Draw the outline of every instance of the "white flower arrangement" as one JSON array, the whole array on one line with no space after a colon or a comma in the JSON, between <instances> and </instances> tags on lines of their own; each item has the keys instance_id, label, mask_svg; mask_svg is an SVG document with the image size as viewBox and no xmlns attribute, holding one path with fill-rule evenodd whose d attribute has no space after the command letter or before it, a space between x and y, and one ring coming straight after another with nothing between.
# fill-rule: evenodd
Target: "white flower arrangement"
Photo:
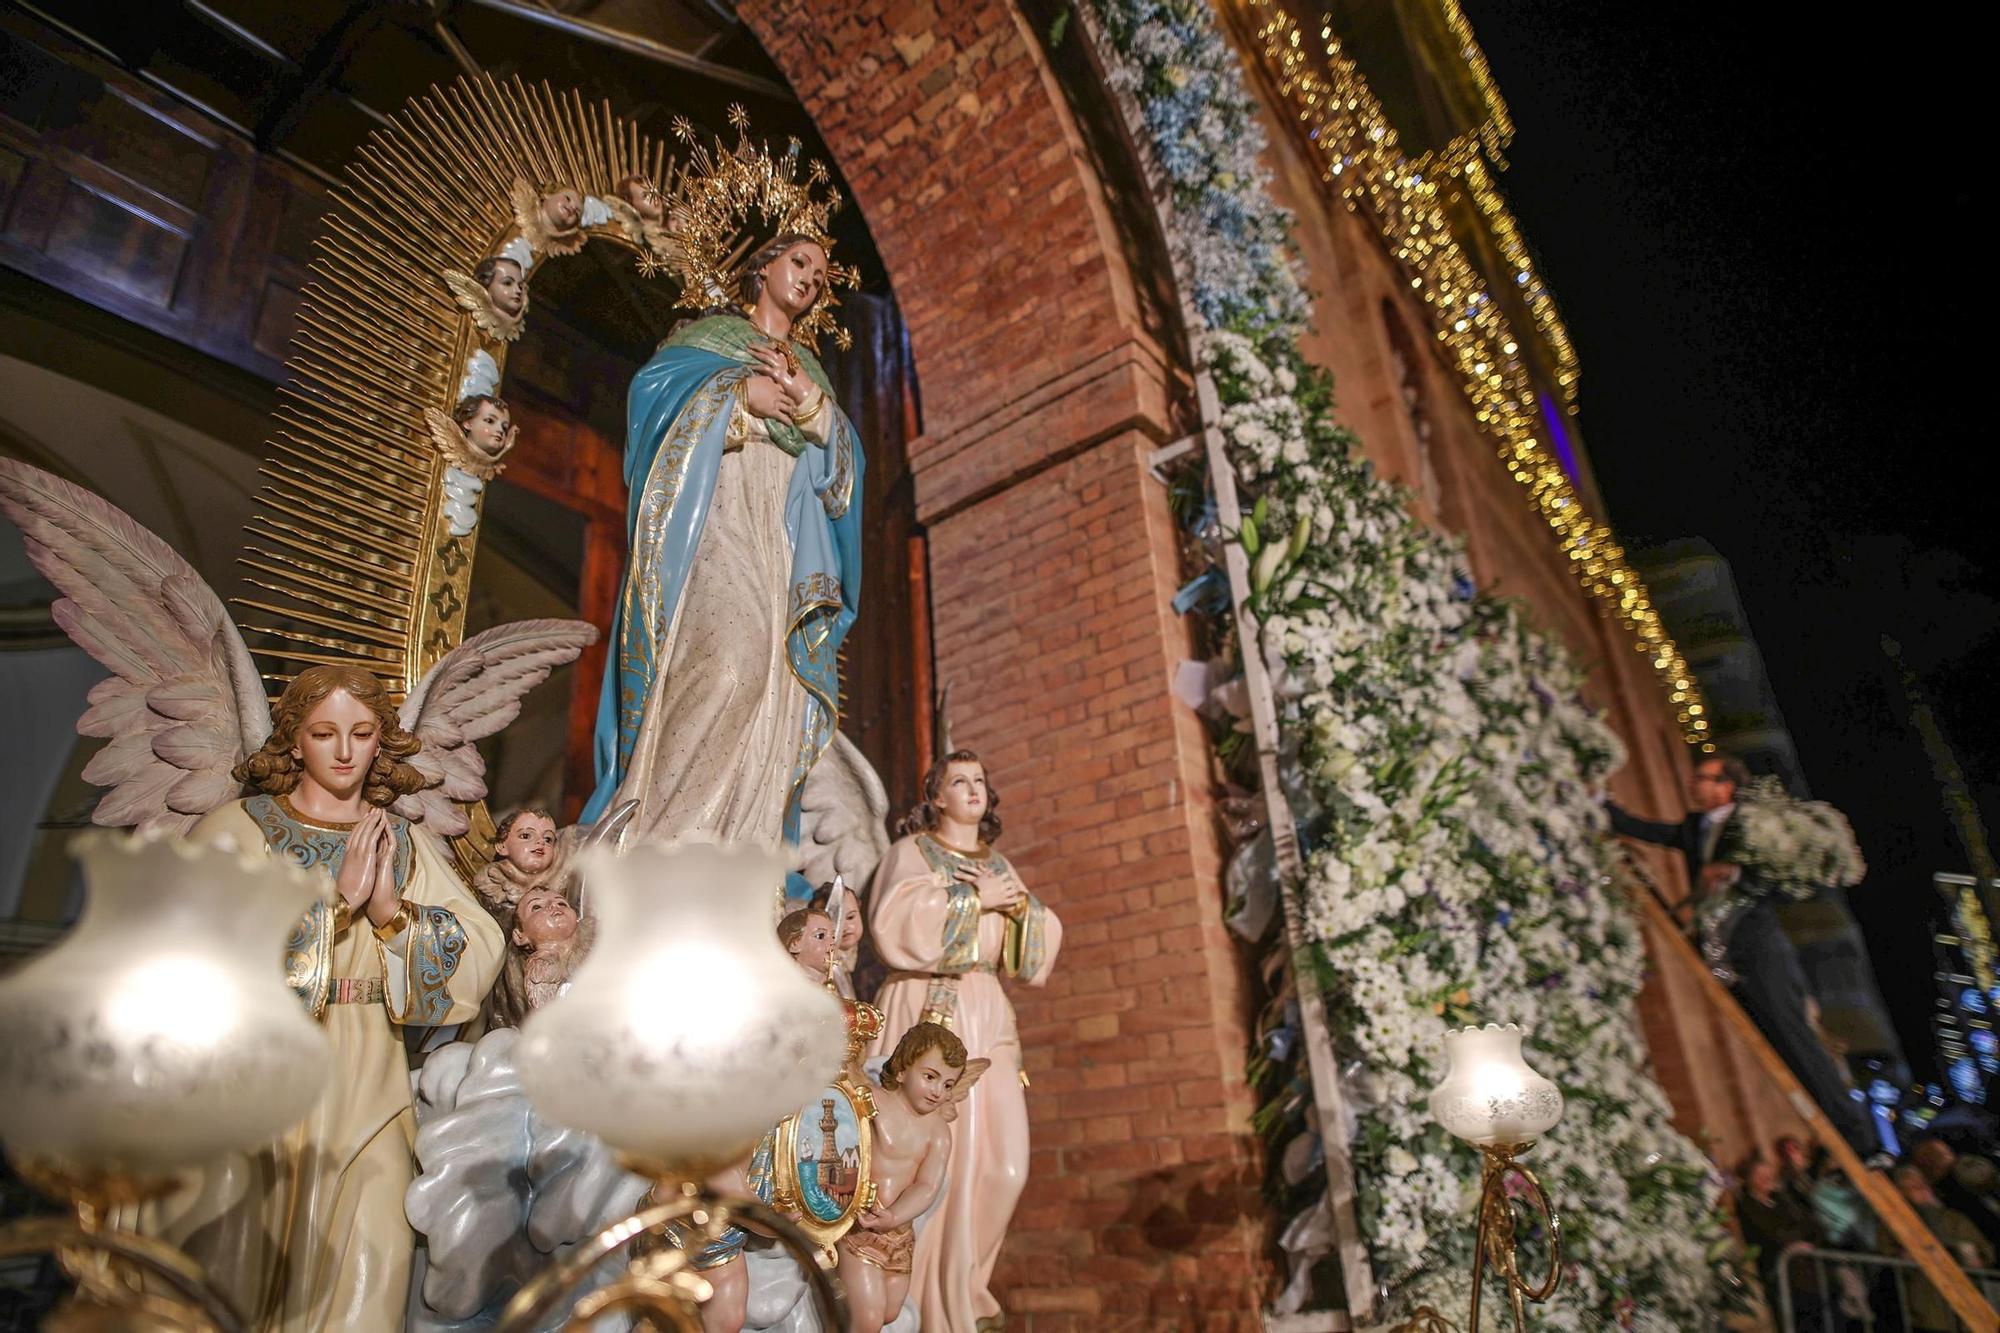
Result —
<instances>
[{"instance_id":1,"label":"white flower arrangement","mask_svg":"<svg viewBox=\"0 0 2000 1333\"><path fill-rule=\"evenodd\" d=\"M1849 821L1836 808L1821 802L1794 799L1775 778L1759 777L1744 785L1715 853L1717 860L1737 865L1743 872L1738 891L1755 896L1776 895L1797 900L1809 899L1825 888L1846 888L1861 883L1867 868Z\"/></svg>"},{"instance_id":2,"label":"white flower arrangement","mask_svg":"<svg viewBox=\"0 0 2000 1333\"><path fill-rule=\"evenodd\" d=\"M1284 780L1309 853L1302 906L1324 986L1356 1113L1350 1147L1359 1183L1358 1211L1378 1276L1407 1300L1464 1303L1479 1159L1430 1121L1422 1101L1437 1079L1444 1030L1470 1021L1516 1022L1533 1032L1535 1066L1560 1085L1571 1109L1532 1159L1555 1199L1588 1205L1565 1215L1565 1294L1537 1318L1548 1329L1701 1327L1729 1303L1722 1275L1732 1252L1718 1215L1719 1182L1699 1150L1671 1126L1671 1109L1651 1076L1634 1006L1645 960L1629 897L1614 881L1599 793L1625 757L1621 743L1582 697L1583 680L1564 648L1535 631L1520 608L1477 593L1458 545L1412 520L1402 492L1375 477L1331 412L1330 382L1296 350L1309 311L1287 259L1287 219L1264 190L1262 131L1236 59L1205 0L1091 0L1108 42L1113 84L1133 94L1174 193L1169 235L1208 330L1201 353L1218 386L1231 459L1256 508L1237 537L1253 561L1253 602L1283 707ZM1258 1120L1268 1130L1299 1122L1295 1078L1266 1076L1299 1059L1293 1042L1287 1054L1256 1056L1251 1077L1274 1091Z\"/></svg>"}]
</instances>

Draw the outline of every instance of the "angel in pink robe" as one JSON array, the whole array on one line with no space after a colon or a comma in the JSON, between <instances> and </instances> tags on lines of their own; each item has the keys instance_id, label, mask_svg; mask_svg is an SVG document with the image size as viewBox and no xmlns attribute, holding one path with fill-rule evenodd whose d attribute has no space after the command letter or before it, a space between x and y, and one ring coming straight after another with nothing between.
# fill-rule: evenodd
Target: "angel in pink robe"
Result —
<instances>
[{"instance_id":1,"label":"angel in pink robe","mask_svg":"<svg viewBox=\"0 0 2000 1333\"><path fill-rule=\"evenodd\" d=\"M892 970L876 999L886 1018L871 1054L886 1055L909 1027L920 1021L940 1022L960 1037L971 1056L992 1061L952 1125L951 1169L944 1200L918 1238L912 1281L925 1333L975 1333L1003 1314L988 1285L1027 1175L1030 1156L1024 1073L1015 1015L1000 981L1003 975L1042 985L1060 947L1061 925L1054 913L1027 891L1009 863L990 846L1000 833L997 805L976 755L957 750L926 773L923 802L911 813L877 874L870 900L870 925L880 957Z\"/></svg>"}]
</instances>

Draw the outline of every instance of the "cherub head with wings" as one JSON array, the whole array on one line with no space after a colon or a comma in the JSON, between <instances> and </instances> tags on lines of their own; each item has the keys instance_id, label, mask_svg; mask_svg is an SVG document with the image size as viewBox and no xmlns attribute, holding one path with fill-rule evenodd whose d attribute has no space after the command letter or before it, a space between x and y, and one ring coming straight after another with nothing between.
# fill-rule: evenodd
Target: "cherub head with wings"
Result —
<instances>
[{"instance_id":1,"label":"cherub head with wings","mask_svg":"<svg viewBox=\"0 0 2000 1333\"><path fill-rule=\"evenodd\" d=\"M490 480L504 469L505 459L518 440L519 431L506 401L491 394L472 394L460 400L449 416L435 408L425 408L425 419L435 445L448 463L480 481Z\"/></svg>"},{"instance_id":2,"label":"cherub head with wings","mask_svg":"<svg viewBox=\"0 0 2000 1333\"><path fill-rule=\"evenodd\" d=\"M642 271L652 271L645 266L647 262L655 264L680 253L680 246L669 231L667 203L664 196L645 175L630 173L620 179L613 194L600 201L609 211L612 220L630 242L651 258L642 262Z\"/></svg>"},{"instance_id":3,"label":"cherub head with wings","mask_svg":"<svg viewBox=\"0 0 2000 1333\"><path fill-rule=\"evenodd\" d=\"M619 180L615 192L643 221L657 225L665 223L667 214L665 201L661 193L646 176L638 173L628 173Z\"/></svg>"},{"instance_id":4,"label":"cherub head with wings","mask_svg":"<svg viewBox=\"0 0 2000 1333\"><path fill-rule=\"evenodd\" d=\"M485 335L503 342L513 342L523 330L529 294L526 278L521 262L511 256L495 255L483 260L469 276L456 270L444 270L442 277L456 304L473 318L475 324Z\"/></svg>"},{"instance_id":5,"label":"cherub head with wings","mask_svg":"<svg viewBox=\"0 0 2000 1333\"><path fill-rule=\"evenodd\" d=\"M946 1121L956 1120L957 1109L992 1062L988 1059L971 1059L961 1038L941 1022L919 1021L904 1032L882 1069L879 1081L883 1090L901 1093L908 1108L918 1116L940 1111Z\"/></svg>"},{"instance_id":6,"label":"cherub head with wings","mask_svg":"<svg viewBox=\"0 0 2000 1333\"><path fill-rule=\"evenodd\" d=\"M513 181L511 193L516 224L536 253L568 255L581 251L587 239L583 226L583 195L575 186L552 185L538 189L522 177Z\"/></svg>"}]
</instances>

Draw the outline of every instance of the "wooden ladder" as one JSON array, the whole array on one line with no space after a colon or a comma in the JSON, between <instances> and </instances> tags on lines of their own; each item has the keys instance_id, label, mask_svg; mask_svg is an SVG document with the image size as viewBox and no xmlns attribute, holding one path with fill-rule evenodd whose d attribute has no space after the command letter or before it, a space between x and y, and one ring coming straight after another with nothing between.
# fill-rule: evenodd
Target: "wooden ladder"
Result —
<instances>
[{"instance_id":1,"label":"wooden ladder","mask_svg":"<svg viewBox=\"0 0 2000 1333\"><path fill-rule=\"evenodd\" d=\"M1635 895L1648 922L1653 966L1685 972L1726 1029L1733 1033L1840 1167L1906 1253L1969 1328L1979 1333L2000 1331L2000 1315L1983 1299L1969 1278L1896 1189L1885 1174L1866 1167L1726 987L1718 981L1674 920L1653 894L1642 889Z\"/></svg>"}]
</instances>

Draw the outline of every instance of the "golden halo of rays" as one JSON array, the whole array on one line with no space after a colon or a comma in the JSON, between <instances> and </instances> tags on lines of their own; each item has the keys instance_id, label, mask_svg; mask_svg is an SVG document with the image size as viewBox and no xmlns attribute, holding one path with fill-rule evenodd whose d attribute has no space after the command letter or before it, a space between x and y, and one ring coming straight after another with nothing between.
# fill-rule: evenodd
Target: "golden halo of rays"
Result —
<instances>
[{"instance_id":1,"label":"golden halo of rays","mask_svg":"<svg viewBox=\"0 0 2000 1333\"><path fill-rule=\"evenodd\" d=\"M669 147L602 103L587 104L580 93L484 76L459 80L414 99L365 142L336 192L303 289L297 331L242 556L254 593L239 600L253 651L274 689L313 664L353 665L374 672L401 694L461 638L476 535L452 537L441 516L444 462L429 438L424 409L452 410L473 355L483 350L504 371L506 347L483 336L442 279L446 271L468 273L518 233L509 190L517 178L613 200L624 176L670 181ZM632 249L632 243L614 223L590 233Z\"/></svg>"}]
</instances>

